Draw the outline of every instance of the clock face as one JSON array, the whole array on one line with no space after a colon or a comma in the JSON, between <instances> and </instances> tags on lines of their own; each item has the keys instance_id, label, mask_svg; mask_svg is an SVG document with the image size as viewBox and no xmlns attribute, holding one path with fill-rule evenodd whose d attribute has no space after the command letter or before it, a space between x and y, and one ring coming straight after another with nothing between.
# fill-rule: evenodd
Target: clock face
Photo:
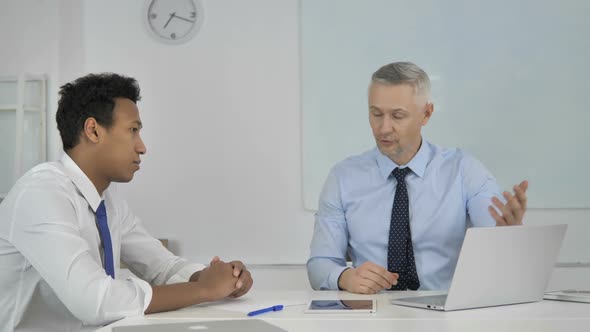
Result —
<instances>
[{"instance_id":1,"label":"clock face","mask_svg":"<svg viewBox=\"0 0 590 332\"><path fill-rule=\"evenodd\" d=\"M197 33L202 21L202 8L198 0L150 0L147 4L146 17L148 28L153 36L159 40L169 43L183 43L191 39Z\"/></svg>"}]
</instances>

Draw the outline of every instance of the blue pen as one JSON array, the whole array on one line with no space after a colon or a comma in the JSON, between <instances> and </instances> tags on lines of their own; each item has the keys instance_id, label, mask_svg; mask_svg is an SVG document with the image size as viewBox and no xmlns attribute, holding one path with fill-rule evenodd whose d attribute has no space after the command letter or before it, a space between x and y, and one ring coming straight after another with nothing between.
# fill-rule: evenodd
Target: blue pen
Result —
<instances>
[{"instance_id":1,"label":"blue pen","mask_svg":"<svg viewBox=\"0 0 590 332\"><path fill-rule=\"evenodd\" d=\"M274 306L273 306L257 310L253 311L248 313L247 316L254 316L268 312L277 311L279 311L283 309L285 307L282 305L276 305Z\"/></svg>"}]
</instances>

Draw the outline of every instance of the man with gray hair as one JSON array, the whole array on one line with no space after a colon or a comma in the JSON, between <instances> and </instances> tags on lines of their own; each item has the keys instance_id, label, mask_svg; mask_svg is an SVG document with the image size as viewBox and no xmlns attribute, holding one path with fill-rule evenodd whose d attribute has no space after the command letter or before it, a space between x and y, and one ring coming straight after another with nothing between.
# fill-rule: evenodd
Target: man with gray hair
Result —
<instances>
[{"instance_id":1,"label":"man with gray hair","mask_svg":"<svg viewBox=\"0 0 590 332\"><path fill-rule=\"evenodd\" d=\"M529 183L525 180L513 187L514 194L504 191L502 195L495 179L479 161L459 149L445 149L424 140L420 129L427 124L435 110L430 100L430 82L427 74L418 66L409 62L397 62L383 66L373 74L368 93L369 121L377 147L360 155L350 157L335 165L328 176L320 197L311 247L311 254L307 264L309 280L314 289L345 290L355 293L373 294L382 290L444 290L449 288L467 227L520 225L526 210L526 191ZM346 255L352 259L352 269L346 266Z\"/></svg>"}]
</instances>

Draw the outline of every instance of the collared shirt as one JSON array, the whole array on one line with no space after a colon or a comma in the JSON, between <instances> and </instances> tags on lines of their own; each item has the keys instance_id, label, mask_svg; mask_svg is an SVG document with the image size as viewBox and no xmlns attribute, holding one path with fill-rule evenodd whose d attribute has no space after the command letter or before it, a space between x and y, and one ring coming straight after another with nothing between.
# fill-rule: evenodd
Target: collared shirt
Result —
<instances>
[{"instance_id":1,"label":"collared shirt","mask_svg":"<svg viewBox=\"0 0 590 332\"><path fill-rule=\"evenodd\" d=\"M443 149L424 140L417 153L407 165L412 171L406 178L409 201L411 234L417 270L421 285L420 290L445 290L449 288L467 227L495 226L495 222L488 210L492 197L500 194L496 180L480 162L459 149ZM348 158L334 166L328 176L320 197L311 247L311 254L307 264L309 280L314 289L338 290L338 277L346 268L346 253L351 257L354 268L368 261L387 268L387 252L391 213L397 182L391 173L398 165L376 148L362 154Z\"/></svg>"},{"instance_id":2,"label":"collared shirt","mask_svg":"<svg viewBox=\"0 0 590 332\"><path fill-rule=\"evenodd\" d=\"M0 205L0 285L2 292L0 299L0 331L27 331L32 330L55 331L74 331L89 329L91 325L103 325L128 316L142 315L151 301L152 291L150 284L161 284L187 281L194 272L202 269L205 265L189 263L166 250L159 241L148 234L137 217L132 214L126 203L111 186L100 196L91 181L68 155L64 154L60 161L41 164L33 168L18 181ZM113 279L105 273L101 258L101 245L95 213L101 200L105 201L114 254L115 270L119 270L121 258L128 266L130 270L142 279L134 277Z\"/></svg>"}]
</instances>

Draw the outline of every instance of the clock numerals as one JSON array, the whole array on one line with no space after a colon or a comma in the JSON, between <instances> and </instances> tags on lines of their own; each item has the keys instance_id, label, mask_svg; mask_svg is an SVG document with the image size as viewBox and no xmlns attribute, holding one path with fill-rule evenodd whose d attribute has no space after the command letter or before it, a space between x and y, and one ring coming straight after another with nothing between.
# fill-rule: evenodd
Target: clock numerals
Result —
<instances>
[{"instance_id":1,"label":"clock numerals","mask_svg":"<svg viewBox=\"0 0 590 332\"><path fill-rule=\"evenodd\" d=\"M196 13L194 10L192 13L191 11L190 17L194 19L195 17L196 19Z\"/></svg>"},{"instance_id":2,"label":"clock numerals","mask_svg":"<svg viewBox=\"0 0 590 332\"><path fill-rule=\"evenodd\" d=\"M177 36L176 37L176 33L171 33L170 35L171 39L175 40Z\"/></svg>"},{"instance_id":3,"label":"clock numerals","mask_svg":"<svg viewBox=\"0 0 590 332\"><path fill-rule=\"evenodd\" d=\"M149 17L153 20L157 18L157 14L155 13L150 13Z\"/></svg>"}]
</instances>

